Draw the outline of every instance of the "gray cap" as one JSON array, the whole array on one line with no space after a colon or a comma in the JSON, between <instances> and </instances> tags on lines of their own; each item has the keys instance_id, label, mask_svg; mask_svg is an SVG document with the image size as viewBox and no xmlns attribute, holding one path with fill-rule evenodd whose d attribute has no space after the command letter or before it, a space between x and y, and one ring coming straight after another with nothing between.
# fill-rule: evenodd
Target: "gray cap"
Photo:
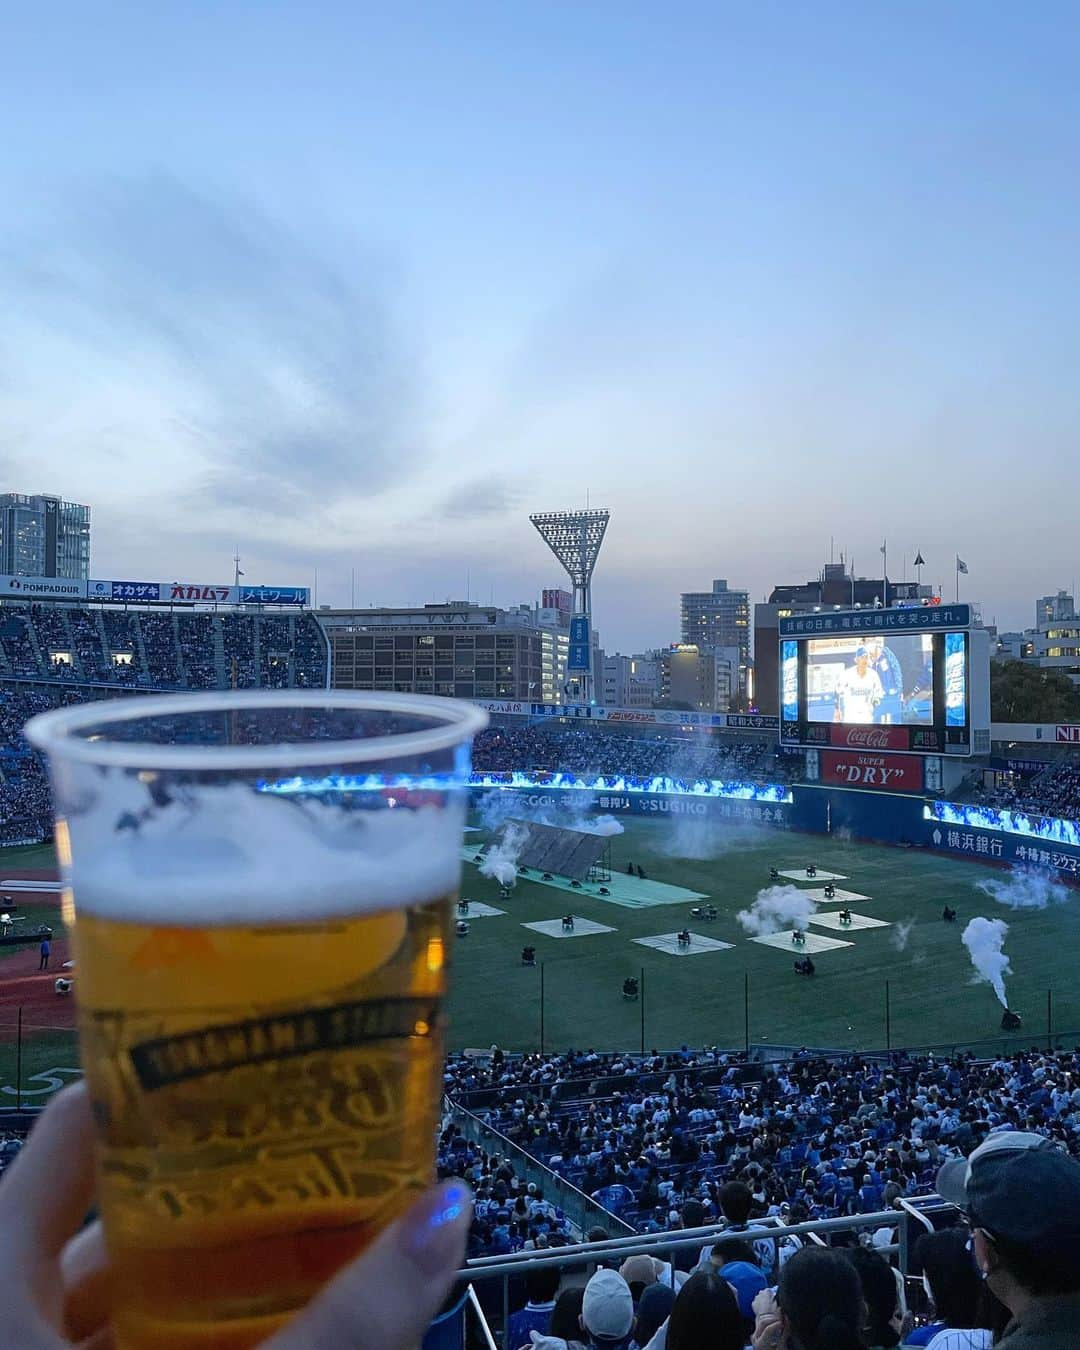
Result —
<instances>
[{"instance_id":1,"label":"gray cap","mask_svg":"<svg viewBox=\"0 0 1080 1350\"><path fill-rule=\"evenodd\" d=\"M631 1292L626 1281L617 1271L601 1268L591 1278L585 1288L581 1317L584 1327L597 1339L619 1340L628 1335L633 1322L634 1310Z\"/></svg>"},{"instance_id":2,"label":"gray cap","mask_svg":"<svg viewBox=\"0 0 1080 1350\"><path fill-rule=\"evenodd\" d=\"M973 1221L994 1235L1031 1249L1050 1248L1080 1252L1080 1164L1050 1139L1034 1133L1003 1131L993 1134L968 1157L949 1160L938 1172L936 1184L937 1193L966 1212Z\"/></svg>"}]
</instances>

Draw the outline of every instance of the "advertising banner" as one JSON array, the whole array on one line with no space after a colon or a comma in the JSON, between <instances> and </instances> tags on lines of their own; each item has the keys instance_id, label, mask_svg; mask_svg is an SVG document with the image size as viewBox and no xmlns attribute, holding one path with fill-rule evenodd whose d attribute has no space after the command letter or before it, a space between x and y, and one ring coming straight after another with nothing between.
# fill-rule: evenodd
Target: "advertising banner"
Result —
<instances>
[{"instance_id":1,"label":"advertising banner","mask_svg":"<svg viewBox=\"0 0 1080 1350\"><path fill-rule=\"evenodd\" d=\"M723 722L729 728L742 729L779 730L779 718L775 715L749 714L729 714L723 716Z\"/></svg>"},{"instance_id":2,"label":"advertising banner","mask_svg":"<svg viewBox=\"0 0 1080 1350\"><path fill-rule=\"evenodd\" d=\"M1056 726L1055 739L1058 743L1080 744L1080 724L1060 724Z\"/></svg>"},{"instance_id":3,"label":"advertising banner","mask_svg":"<svg viewBox=\"0 0 1080 1350\"><path fill-rule=\"evenodd\" d=\"M947 606L900 608L807 614L802 616L780 619L778 625L780 637L807 636L827 634L867 632L900 632L935 631L948 628L962 629L971 626L971 607L962 603Z\"/></svg>"},{"instance_id":4,"label":"advertising banner","mask_svg":"<svg viewBox=\"0 0 1080 1350\"><path fill-rule=\"evenodd\" d=\"M567 670L577 672L591 670L591 659L589 621L586 615L574 615L570 621L569 646Z\"/></svg>"},{"instance_id":5,"label":"advertising banner","mask_svg":"<svg viewBox=\"0 0 1080 1350\"><path fill-rule=\"evenodd\" d=\"M86 581L63 578L22 576L6 574L0 574L0 598L25 599L47 598L60 599L85 599L87 585Z\"/></svg>"},{"instance_id":6,"label":"advertising banner","mask_svg":"<svg viewBox=\"0 0 1080 1350\"><path fill-rule=\"evenodd\" d=\"M820 752L820 768L821 782L827 786L835 786L918 793L923 790L923 771L921 759L917 756L867 753L847 753L828 750Z\"/></svg>"},{"instance_id":7,"label":"advertising banner","mask_svg":"<svg viewBox=\"0 0 1080 1350\"><path fill-rule=\"evenodd\" d=\"M530 711L530 705L522 701L510 700L474 700L478 706L483 708L490 713L508 715L528 715Z\"/></svg>"},{"instance_id":8,"label":"advertising banner","mask_svg":"<svg viewBox=\"0 0 1080 1350\"><path fill-rule=\"evenodd\" d=\"M92 599L140 601L158 601L161 597L161 584L156 582L93 580L87 583L87 598Z\"/></svg>"},{"instance_id":9,"label":"advertising banner","mask_svg":"<svg viewBox=\"0 0 1080 1350\"><path fill-rule=\"evenodd\" d=\"M295 587L245 586L239 587L239 604L256 604L306 606L309 601L309 590L305 587Z\"/></svg>"},{"instance_id":10,"label":"advertising banner","mask_svg":"<svg viewBox=\"0 0 1080 1350\"><path fill-rule=\"evenodd\" d=\"M829 742L832 746L863 750L906 750L910 748L909 728L900 726L878 726L831 724L829 728Z\"/></svg>"},{"instance_id":11,"label":"advertising banner","mask_svg":"<svg viewBox=\"0 0 1080 1350\"><path fill-rule=\"evenodd\" d=\"M64 583L85 586L80 595L92 600L139 602L165 602L175 604L202 604L308 606L310 593L307 587L284 586L280 587L260 586L211 585L192 583L94 579L86 583Z\"/></svg>"}]
</instances>

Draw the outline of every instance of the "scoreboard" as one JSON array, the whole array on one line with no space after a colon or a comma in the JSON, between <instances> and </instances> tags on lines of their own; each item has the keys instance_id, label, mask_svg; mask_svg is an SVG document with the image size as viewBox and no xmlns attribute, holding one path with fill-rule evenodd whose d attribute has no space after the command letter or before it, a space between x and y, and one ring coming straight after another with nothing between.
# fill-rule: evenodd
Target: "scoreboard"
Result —
<instances>
[{"instance_id":1,"label":"scoreboard","mask_svg":"<svg viewBox=\"0 0 1080 1350\"><path fill-rule=\"evenodd\" d=\"M780 717L782 745L964 756L988 752L990 737L989 670L990 639L988 631L972 623L970 605L823 611L779 620Z\"/></svg>"}]
</instances>

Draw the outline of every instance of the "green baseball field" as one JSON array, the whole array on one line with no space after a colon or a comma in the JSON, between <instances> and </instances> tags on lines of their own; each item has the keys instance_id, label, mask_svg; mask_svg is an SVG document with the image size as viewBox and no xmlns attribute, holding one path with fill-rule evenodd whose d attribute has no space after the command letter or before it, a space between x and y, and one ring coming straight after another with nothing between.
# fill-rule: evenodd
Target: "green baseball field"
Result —
<instances>
[{"instance_id":1,"label":"green baseball field","mask_svg":"<svg viewBox=\"0 0 1080 1350\"><path fill-rule=\"evenodd\" d=\"M577 887L542 881L538 872L518 876L508 896L479 870L475 854L488 835L476 828L463 852L462 896L469 898L468 934L456 941L448 1036L453 1047L630 1049L709 1043L721 1046L806 1045L830 1048L971 1047L984 1054L1019 1045L1080 1044L1080 985L1076 972L1080 935L1080 892L1029 884L1013 890L1044 904L1013 909L980 889L981 881L1008 887L1010 874L923 853L785 833L689 826L667 820L628 820L624 833L610 837L611 880ZM72 1001L51 992L66 946L58 935L49 974L38 976L36 948L0 948L0 1105L43 1100L78 1070ZM1002 1008L990 984L978 981L961 933L974 916L1003 920L1007 1002L1023 1019L1020 1031L1007 1035L1000 1031ZM794 943L777 917L761 922L762 891L766 902L786 914L793 893L810 893L804 943ZM2 856L9 869L50 866L49 850L12 850ZM23 907L29 919L59 923L55 902ZM758 906L758 942L736 916ZM814 976L797 976L793 964L810 956ZM623 998L623 981L638 979L638 999ZM536 966L521 965L525 945L535 947ZM21 1060L17 1040L18 1007L24 1008ZM691 909L715 907L714 919L692 916ZM828 873L834 877L835 899L823 896ZM945 905L957 911L956 923L942 921ZM574 928L563 932L563 916L571 914ZM770 868L793 874L771 881ZM678 943L680 929L690 932L689 945Z\"/></svg>"},{"instance_id":2,"label":"green baseball field","mask_svg":"<svg viewBox=\"0 0 1080 1350\"><path fill-rule=\"evenodd\" d=\"M541 882L536 874L519 877L508 898L468 860L463 867L462 895L505 913L469 919L469 932L456 946L450 1037L453 1047L540 1048L582 1047L639 1049L643 1038L647 1048L693 1043L738 1047L750 1043L876 1049L891 1046L998 1046L1046 1043L1048 1024L1057 1043L1080 1043L1080 891L1024 885L1024 900L1049 900L1043 908L1012 909L979 889L978 882L1010 883L1008 873L924 853L779 832L742 832L661 820L632 820L611 840L612 896L602 898L595 883L574 891ZM778 934L757 942L738 920L771 885L770 868L795 873L778 884L813 892L818 911L805 928L805 946ZM979 915L1008 924L1003 946L1013 973L1003 976L1009 1005L1023 1017L1020 1031L1009 1037L1000 1032L1002 1007L989 984L973 982L974 968L961 936L969 919ZM637 977L644 995L632 1002L622 997L625 978ZM816 969L812 979L795 975L794 964L808 953ZM825 871L837 875L835 900L823 897ZM535 946L537 968L522 967L521 948ZM712 904L715 920L693 918L691 908ZM626 876L627 862L643 867L645 882ZM561 916L575 915L574 934L561 934ZM692 933L689 947L680 947L673 936L684 927ZM522 926L555 920L554 933ZM957 910L957 922L943 922L944 906ZM840 909L851 910L850 925L838 918ZM487 838L480 832L469 835L470 844ZM812 862L819 877L804 875Z\"/></svg>"}]
</instances>

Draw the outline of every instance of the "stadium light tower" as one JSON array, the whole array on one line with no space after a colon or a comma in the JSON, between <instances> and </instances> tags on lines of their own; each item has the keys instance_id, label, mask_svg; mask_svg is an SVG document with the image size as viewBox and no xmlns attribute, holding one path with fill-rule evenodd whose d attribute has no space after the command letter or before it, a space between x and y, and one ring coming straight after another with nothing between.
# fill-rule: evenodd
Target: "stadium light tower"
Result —
<instances>
[{"instance_id":1,"label":"stadium light tower","mask_svg":"<svg viewBox=\"0 0 1080 1350\"><path fill-rule=\"evenodd\" d=\"M530 515L530 520L569 576L573 590L573 614L571 625L568 674L577 676L581 682L583 701L591 701L593 693L591 625L591 579L610 516L607 509L540 513Z\"/></svg>"}]
</instances>

